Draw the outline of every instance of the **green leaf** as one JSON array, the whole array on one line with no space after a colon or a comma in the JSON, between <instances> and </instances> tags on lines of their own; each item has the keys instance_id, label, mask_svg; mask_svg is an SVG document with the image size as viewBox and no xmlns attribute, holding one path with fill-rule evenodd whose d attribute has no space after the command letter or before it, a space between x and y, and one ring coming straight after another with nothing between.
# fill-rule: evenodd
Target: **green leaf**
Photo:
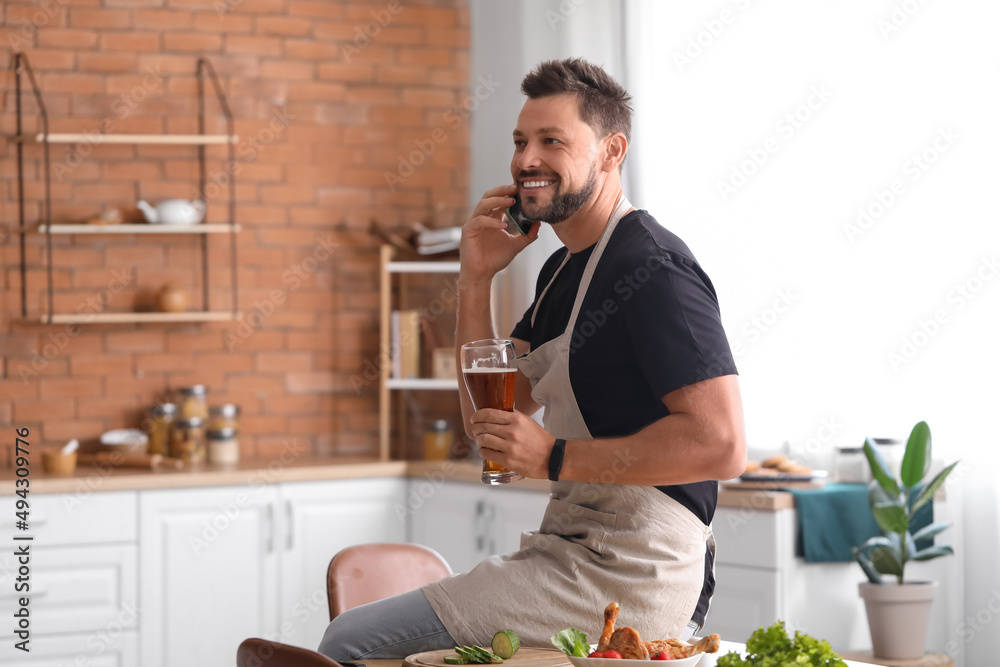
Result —
<instances>
[{"instance_id":1,"label":"green leaf","mask_svg":"<svg viewBox=\"0 0 1000 667\"><path fill-rule=\"evenodd\" d=\"M577 657L588 657L590 652L586 634L574 628L571 628L561 631L549 639L553 645L567 655Z\"/></svg>"},{"instance_id":2,"label":"green leaf","mask_svg":"<svg viewBox=\"0 0 1000 667\"><path fill-rule=\"evenodd\" d=\"M867 549L871 548L875 546L891 546L890 540L885 536L880 535L878 536L874 536L868 539L865 543L861 545L860 549Z\"/></svg>"},{"instance_id":3,"label":"green leaf","mask_svg":"<svg viewBox=\"0 0 1000 667\"><path fill-rule=\"evenodd\" d=\"M930 539L947 529L952 524L942 522L938 522L925 526L912 536L915 541Z\"/></svg>"},{"instance_id":4,"label":"green leaf","mask_svg":"<svg viewBox=\"0 0 1000 667\"><path fill-rule=\"evenodd\" d=\"M936 492L942 485L947 477L958 464L961 461L955 461L936 475L932 481L923 488L911 507L911 514L931 500Z\"/></svg>"},{"instance_id":5,"label":"green leaf","mask_svg":"<svg viewBox=\"0 0 1000 667\"><path fill-rule=\"evenodd\" d=\"M920 551L915 554L912 559L919 561L925 561L947 555L953 555L954 553L952 547L945 545L936 545Z\"/></svg>"},{"instance_id":6,"label":"green leaf","mask_svg":"<svg viewBox=\"0 0 1000 667\"><path fill-rule=\"evenodd\" d=\"M922 421L914 426L909 437L901 466L900 476L903 484L907 487L915 487L927 473L931 464L931 435L929 427L926 422Z\"/></svg>"},{"instance_id":7,"label":"green leaf","mask_svg":"<svg viewBox=\"0 0 1000 667\"><path fill-rule=\"evenodd\" d=\"M867 549L863 546L862 548L855 547L851 547L852 553L854 557L871 583L881 585L883 581L880 574L875 568L870 559L867 553ZM869 540L866 545L872 540Z\"/></svg>"},{"instance_id":8,"label":"green leaf","mask_svg":"<svg viewBox=\"0 0 1000 667\"><path fill-rule=\"evenodd\" d=\"M863 448L869 463L874 480L889 494L896 495L900 493L898 485L894 475L885 459L871 438L866 438Z\"/></svg>"},{"instance_id":9,"label":"green leaf","mask_svg":"<svg viewBox=\"0 0 1000 667\"><path fill-rule=\"evenodd\" d=\"M897 499L891 502L879 501L872 503L872 513L880 528L888 533L905 533L910 524L910 520L906 515L906 511ZM872 502L871 495L869 493L869 502Z\"/></svg>"},{"instance_id":10,"label":"green leaf","mask_svg":"<svg viewBox=\"0 0 1000 667\"><path fill-rule=\"evenodd\" d=\"M871 560L876 570L882 574L886 574L893 575L898 577L902 577L902 564L897 551L887 547L879 546L872 549L871 554Z\"/></svg>"}]
</instances>

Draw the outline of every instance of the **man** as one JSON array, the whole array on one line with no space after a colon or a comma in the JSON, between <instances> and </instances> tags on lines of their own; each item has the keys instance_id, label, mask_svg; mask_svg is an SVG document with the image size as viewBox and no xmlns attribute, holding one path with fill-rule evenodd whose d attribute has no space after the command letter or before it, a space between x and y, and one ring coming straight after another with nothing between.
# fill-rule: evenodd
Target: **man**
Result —
<instances>
[{"instance_id":1,"label":"man","mask_svg":"<svg viewBox=\"0 0 1000 667\"><path fill-rule=\"evenodd\" d=\"M478 441L481 455L528 478L552 479L552 497L539 531L524 535L520 552L488 559L469 572L357 610L354 617L332 622L320 650L339 660L399 656L418 651L464 644L488 645L494 632L508 627L520 633L524 645L547 646L550 635L569 626L583 629L595 643L605 605L621 602L620 624L635 627L646 640L688 636L704 619L712 589L714 544L709 525L715 510L718 480L736 477L745 467L745 440L736 370L721 323L714 288L684 243L645 212L633 209L622 194L620 171L630 140L631 112L627 92L600 68L579 59L545 62L521 82L527 98L514 129L513 184L487 190L462 232L457 343L495 337L490 310L490 285L494 276L537 237L541 222L533 223L528 235L508 234L502 214L518 192L527 217L550 224L563 245L541 269L535 301L511 334L519 359L514 412L474 409L461 391L467 433ZM544 406L544 428L530 417Z\"/></svg>"}]
</instances>

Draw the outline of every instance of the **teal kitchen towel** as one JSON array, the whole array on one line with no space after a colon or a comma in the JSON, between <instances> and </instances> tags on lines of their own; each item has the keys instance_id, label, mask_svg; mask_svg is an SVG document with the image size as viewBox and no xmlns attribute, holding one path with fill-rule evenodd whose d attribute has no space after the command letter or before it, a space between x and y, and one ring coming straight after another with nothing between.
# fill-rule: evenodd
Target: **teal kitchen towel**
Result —
<instances>
[{"instance_id":1,"label":"teal kitchen towel","mask_svg":"<svg viewBox=\"0 0 1000 667\"><path fill-rule=\"evenodd\" d=\"M794 497L797 516L796 556L803 557L806 562L851 562L853 558L850 547L860 545L873 536L883 534L869 508L867 484L858 483L828 483L821 489L791 490ZM919 509L911 525L911 533L933 522L933 500ZM917 550L933 545L933 539L917 542ZM919 491L913 490L914 495Z\"/></svg>"}]
</instances>

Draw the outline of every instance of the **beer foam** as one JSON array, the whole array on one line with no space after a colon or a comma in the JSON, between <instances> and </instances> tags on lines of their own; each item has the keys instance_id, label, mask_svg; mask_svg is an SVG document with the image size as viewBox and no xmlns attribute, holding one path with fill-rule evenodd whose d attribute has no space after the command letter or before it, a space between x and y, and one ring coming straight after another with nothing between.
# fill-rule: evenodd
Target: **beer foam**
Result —
<instances>
[{"instance_id":1,"label":"beer foam","mask_svg":"<svg viewBox=\"0 0 1000 667\"><path fill-rule=\"evenodd\" d=\"M516 372L517 368L510 368L476 367L478 368L463 369L463 373L474 374L497 373L507 373Z\"/></svg>"}]
</instances>

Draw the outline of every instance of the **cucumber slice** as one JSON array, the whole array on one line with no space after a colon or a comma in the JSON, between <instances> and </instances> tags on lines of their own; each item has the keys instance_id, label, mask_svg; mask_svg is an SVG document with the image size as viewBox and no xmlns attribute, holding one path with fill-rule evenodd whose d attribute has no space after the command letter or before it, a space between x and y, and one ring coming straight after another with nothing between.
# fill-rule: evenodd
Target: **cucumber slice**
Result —
<instances>
[{"instance_id":1,"label":"cucumber slice","mask_svg":"<svg viewBox=\"0 0 1000 667\"><path fill-rule=\"evenodd\" d=\"M502 630L493 635L491 646L493 653L503 659L509 659L516 653L520 646L520 640L518 635L512 630Z\"/></svg>"},{"instance_id":2,"label":"cucumber slice","mask_svg":"<svg viewBox=\"0 0 1000 667\"><path fill-rule=\"evenodd\" d=\"M499 664L503 662L503 658L479 646L471 647L479 659L476 661L484 664Z\"/></svg>"},{"instance_id":3,"label":"cucumber slice","mask_svg":"<svg viewBox=\"0 0 1000 667\"><path fill-rule=\"evenodd\" d=\"M456 646L454 650L461 657L466 659L470 662L475 663L480 663L477 655L468 647L458 647Z\"/></svg>"},{"instance_id":4,"label":"cucumber slice","mask_svg":"<svg viewBox=\"0 0 1000 667\"><path fill-rule=\"evenodd\" d=\"M457 655L450 655L448 656L444 656L443 660L446 664L457 665L466 665L470 663L470 659Z\"/></svg>"}]
</instances>

